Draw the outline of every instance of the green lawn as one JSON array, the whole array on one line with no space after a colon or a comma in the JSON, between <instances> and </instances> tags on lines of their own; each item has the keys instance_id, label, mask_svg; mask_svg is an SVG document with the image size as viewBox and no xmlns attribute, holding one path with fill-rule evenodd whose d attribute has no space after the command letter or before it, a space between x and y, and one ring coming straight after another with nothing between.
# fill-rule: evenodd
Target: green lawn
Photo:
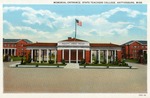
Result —
<instances>
[{"instance_id":1,"label":"green lawn","mask_svg":"<svg viewBox=\"0 0 150 98\"><path fill-rule=\"evenodd\" d=\"M79 66L121 66L119 65L109 64L83 64L81 65ZM126 65L120 65L122 66L128 66Z\"/></svg>"},{"instance_id":2,"label":"green lawn","mask_svg":"<svg viewBox=\"0 0 150 98\"><path fill-rule=\"evenodd\" d=\"M24 64L20 64L23 65L41 65L45 66L43 65L48 66L57 66L57 65L61 66L65 66L67 64L55 64L43 63L28 63Z\"/></svg>"},{"instance_id":3,"label":"green lawn","mask_svg":"<svg viewBox=\"0 0 150 98\"><path fill-rule=\"evenodd\" d=\"M21 58L23 57L13 57L12 55L11 59L14 61L21 61ZM25 57L22 58L25 59Z\"/></svg>"},{"instance_id":4,"label":"green lawn","mask_svg":"<svg viewBox=\"0 0 150 98\"><path fill-rule=\"evenodd\" d=\"M138 63L138 60L136 59L126 59L125 61L127 62Z\"/></svg>"}]
</instances>

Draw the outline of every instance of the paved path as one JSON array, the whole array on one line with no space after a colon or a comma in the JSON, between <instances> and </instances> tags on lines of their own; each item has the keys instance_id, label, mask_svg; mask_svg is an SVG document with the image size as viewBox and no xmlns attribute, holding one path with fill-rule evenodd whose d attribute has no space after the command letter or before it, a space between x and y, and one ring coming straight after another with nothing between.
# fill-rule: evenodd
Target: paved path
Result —
<instances>
[{"instance_id":1,"label":"paved path","mask_svg":"<svg viewBox=\"0 0 150 98\"><path fill-rule=\"evenodd\" d=\"M67 63L67 65L63 68L68 69L79 69L79 64L77 63Z\"/></svg>"},{"instance_id":2,"label":"paved path","mask_svg":"<svg viewBox=\"0 0 150 98\"><path fill-rule=\"evenodd\" d=\"M8 63L4 63L4 93L146 93L147 91L147 67L146 65L136 64L132 63L132 65L138 67L138 69L77 69L79 70L73 69L53 68L10 68L9 65L13 63L11 62L6 62Z\"/></svg>"}]
</instances>

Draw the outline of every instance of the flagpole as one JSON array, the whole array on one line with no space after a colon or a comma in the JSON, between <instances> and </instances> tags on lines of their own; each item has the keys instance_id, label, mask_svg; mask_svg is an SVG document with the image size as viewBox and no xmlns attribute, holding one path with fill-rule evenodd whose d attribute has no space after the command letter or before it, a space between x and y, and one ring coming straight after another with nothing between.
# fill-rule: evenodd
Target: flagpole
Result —
<instances>
[{"instance_id":1,"label":"flagpole","mask_svg":"<svg viewBox=\"0 0 150 98\"><path fill-rule=\"evenodd\" d=\"M76 22L76 18L75 21L75 40L76 38L76 33L77 29Z\"/></svg>"}]
</instances>

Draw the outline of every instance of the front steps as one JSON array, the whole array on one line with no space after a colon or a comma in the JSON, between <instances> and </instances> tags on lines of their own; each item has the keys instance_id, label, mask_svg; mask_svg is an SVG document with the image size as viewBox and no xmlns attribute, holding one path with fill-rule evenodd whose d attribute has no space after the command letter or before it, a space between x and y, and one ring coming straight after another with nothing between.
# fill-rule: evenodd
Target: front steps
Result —
<instances>
[{"instance_id":1,"label":"front steps","mask_svg":"<svg viewBox=\"0 0 150 98\"><path fill-rule=\"evenodd\" d=\"M63 68L68 69L79 69L79 64L77 63L67 63L67 65Z\"/></svg>"}]
</instances>

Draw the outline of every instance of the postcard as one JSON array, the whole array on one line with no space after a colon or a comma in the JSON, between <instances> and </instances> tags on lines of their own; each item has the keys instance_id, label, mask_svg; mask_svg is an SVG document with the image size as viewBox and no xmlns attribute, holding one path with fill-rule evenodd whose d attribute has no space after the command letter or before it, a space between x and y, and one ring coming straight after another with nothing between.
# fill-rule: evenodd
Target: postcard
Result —
<instances>
[{"instance_id":1,"label":"postcard","mask_svg":"<svg viewBox=\"0 0 150 98\"><path fill-rule=\"evenodd\" d=\"M44 97L87 97L87 98L96 97L149 97L149 69L148 71L149 57L148 47L149 39L149 1L145 0L141 1L137 0L123 0L125 1L117 0L98 0L100 1L85 0L79 1L75 0L35 1L36 0L28 1L23 1L15 0L15 2L5 0L1 5L0 11L2 15L1 20L1 48L1 56L0 61L1 65L1 94L2 98L26 96L33 97L31 96Z\"/></svg>"}]
</instances>

